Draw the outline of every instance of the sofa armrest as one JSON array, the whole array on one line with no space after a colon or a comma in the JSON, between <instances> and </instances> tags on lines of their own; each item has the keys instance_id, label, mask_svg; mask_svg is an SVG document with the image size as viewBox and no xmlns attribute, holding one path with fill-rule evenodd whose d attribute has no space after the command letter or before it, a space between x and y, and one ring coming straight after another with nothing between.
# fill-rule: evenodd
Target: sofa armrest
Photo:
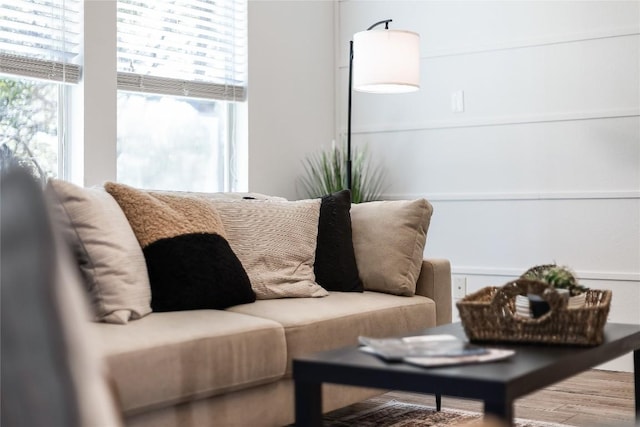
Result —
<instances>
[{"instance_id":1,"label":"sofa armrest","mask_svg":"<svg viewBox=\"0 0 640 427\"><path fill-rule=\"evenodd\" d=\"M451 275L451 270L450 261L443 259L424 259L422 263L422 268L416 286L416 294L430 298L434 300L436 304L436 325L451 323L452 319L452 298Z\"/></svg>"}]
</instances>

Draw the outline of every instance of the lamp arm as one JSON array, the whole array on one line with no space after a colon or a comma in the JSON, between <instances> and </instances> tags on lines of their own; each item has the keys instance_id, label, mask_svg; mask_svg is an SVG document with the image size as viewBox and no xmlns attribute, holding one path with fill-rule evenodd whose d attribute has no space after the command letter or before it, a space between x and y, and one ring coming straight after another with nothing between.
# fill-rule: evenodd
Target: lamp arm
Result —
<instances>
[{"instance_id":1,"label":"lamp arm","mask_svg":"<svg viewBox=\"0 0 640 427\"><path fill-rule=\"evenodd\" d=\"M368 29L367 27L367 31L371 30L377 26L383 24L385 24L385 29L389 30L388 29L389 22L392 22L392 19L386 19L388 20L384 20L377 22L369 27Z\"/></svg>"}]
</instances>

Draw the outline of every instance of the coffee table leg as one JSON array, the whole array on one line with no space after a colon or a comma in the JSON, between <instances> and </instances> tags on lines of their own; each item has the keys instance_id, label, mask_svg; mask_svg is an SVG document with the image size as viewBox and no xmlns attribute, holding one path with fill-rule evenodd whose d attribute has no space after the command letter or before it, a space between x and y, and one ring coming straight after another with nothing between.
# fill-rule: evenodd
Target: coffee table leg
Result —
<instances>
[{"instance_id":1,"label":"coffee table leg","mask_svg":"<svg viewBox=\"0 0 640 427\"><path fill-rule=\"evenodd\" d=\"M295 381L295 425L299 427L315 427L322 426L322 403L321 384L319 383L300 381Z\"/></svg>"},{"instance_id":2,"label":"coffee table leg","mask_svg":"<svg viewBox=\"0 0 640 427\"><path fill-rule=\"evenodd\" d=\"M506 401L498 402L484 401L484 411L485 417L490 416L496 417L502 421L508 426L513 426L513 402L504 402Z\"/></svg>"},{"instance_id":3,"label":"coffee table leg","mask_svg":"<svg viewBox=\"0 0 640 427\"><path fill-rule=\"evenodd\" d=\"M635 413L636 425L640 420L640 350L635 350L633 354L634 358L634 383L635 405Z\"/></svg>"}]
</instances>

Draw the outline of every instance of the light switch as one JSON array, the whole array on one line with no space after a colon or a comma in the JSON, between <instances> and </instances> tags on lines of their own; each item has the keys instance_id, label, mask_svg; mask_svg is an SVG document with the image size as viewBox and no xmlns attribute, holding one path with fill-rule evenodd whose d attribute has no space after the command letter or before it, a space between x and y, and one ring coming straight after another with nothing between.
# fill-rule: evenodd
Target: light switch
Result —
<instances>
[{"instance_id":1,"label":"light switch","mask_svg":"<svg viewBox=\"0 0 640 427\"><path fill-rule=\"evenodd\" d=\"M451 106L452 112L456 113L460 113L464 112L464 91L462 90L458 90L451 93Z\"/></svg>"}]
</instances>

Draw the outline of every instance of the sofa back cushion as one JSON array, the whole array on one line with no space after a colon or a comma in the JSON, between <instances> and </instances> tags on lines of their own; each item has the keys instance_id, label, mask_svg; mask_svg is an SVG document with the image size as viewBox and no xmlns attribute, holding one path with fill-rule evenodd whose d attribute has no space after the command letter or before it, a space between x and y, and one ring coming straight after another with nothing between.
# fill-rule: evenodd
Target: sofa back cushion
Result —
<instances>
[{"instance_id":1,"label":"sofa back cushion","mask_svg":"<svg viewBox=\"0 0 640 427\"><path fill-rule=\"evenodd\" d=\"M407 296L413 295L420 272L428 227L433 210L431 205L424 199L401 201L384 201L370 202L352 205L351 212L354 249L358 268L365 290L369 290Z\"/></svg>"},{"instance_id":2,"label":"sofa back cushion","mask_svg":"<svg viewBox=\"0 0 640 427\"><path fill-rule=\"evenodd\" d=\"M96 188L83 188L62 180L50 179L47 188L47 193L52 202L53 216L65 239L70 245L78 263L94 309L96 319L110 323L125 324L131 319L137 319L151 312L150 301L151 297L149 281L144 256L126 217L113 197L102 189Z\"/></svg>"},{"instance_id":3,"label":"sofa back cushion","mask_svg":"<svg viewBox=\"0 0 640 427\"><path fill-rule=\"evenodd\" d=\"M210 200L190 196L186 194L142 191L122 184L106 183L105 188L116 200L124 212L142 248L148 269L152 293L151 306L154 311L172 311L202 309L223 309L231 306L255 301L255 296L245 270L225 239L225 231L218 213Z\"/></svg>"}]
</instances>

